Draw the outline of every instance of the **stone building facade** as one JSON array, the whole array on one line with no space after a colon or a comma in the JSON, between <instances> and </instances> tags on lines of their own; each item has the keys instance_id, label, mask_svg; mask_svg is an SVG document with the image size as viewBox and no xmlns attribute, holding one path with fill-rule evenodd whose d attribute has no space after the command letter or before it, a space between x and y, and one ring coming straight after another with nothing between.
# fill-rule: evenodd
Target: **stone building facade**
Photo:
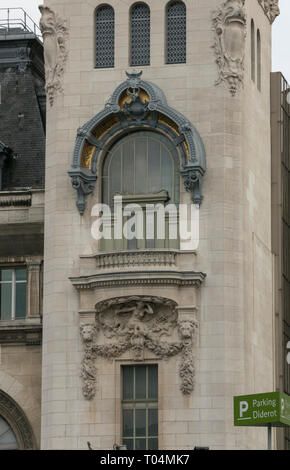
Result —
<instances>
[{"instance_id":1,"label":"stone building facade","mask_svg":"<svg viewBox=\"0 0 290 470\"><path fill-rule=\"evenodd\" d=\"M266 430L233 428L233 396L274 390L280 387L275 375L276 351L274 316L275 285L271 214L272 193L270 101L271 25L278 13L278 1L242 0L187 0L183 1L151 0L143 2L46 0L41 8L42 18L40 24L44 45L47 97L45 195L41 420L33 429L42 449L86 449L88 440L97 449L112 449L115 444L124 444L130 449L191 449L195 446L208 446L213 449L264 449L266 441ZM169 236L174 220L185 230L185 218L180 208L174 219L165 219L165 238L149 237L143 222L145 204L165 206L167 202L192 206L200 226L190 250L181 238ZM116 222L123 203L131 204L132 230L142 226L141 236L127 240L125 235L98 241L94 235L99 213L95 205L103 204L112 209L115 195L119 196L112 220L102 208L104 233L115 233ZM136 216L136 203L141 209L141 217Z\"/></svg>"}]
</instances>

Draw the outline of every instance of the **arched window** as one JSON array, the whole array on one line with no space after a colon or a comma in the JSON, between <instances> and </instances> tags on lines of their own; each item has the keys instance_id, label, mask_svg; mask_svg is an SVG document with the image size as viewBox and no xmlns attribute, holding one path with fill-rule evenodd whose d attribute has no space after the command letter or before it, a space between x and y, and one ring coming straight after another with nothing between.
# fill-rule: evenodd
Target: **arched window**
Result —
<instances>
[{"instance_id":1,"label":"arched window","mask_svg":"<svg viewBox=\"0 0 290 470\"><path fill-rule=\"evenodd\" d=\"M114 67L114 53L115 31L115 18L114 9L108 5L104 5L97 8L95 16L95 68L110 68Z\"/></svg>"},{"instance_id":2,"label":"arched window","mask_svg":"<svg viewBox=\"0 0 290 470\"><path fill-rule=\"evenodd\" d=\"M256 56L255 37L255 25L253 19L251 21L251 77L254 82L255 82L256 66Z\"/></svg>"},{"instance_id":3,"label":"arched window","mask_svg":"<svg viewBox=\"0 0 290 470\"><path fill-rule=\"evenodd\" d=\"M186 63L186 5L181 1L171 1L167 6L166 16L167 26L167 40L166 55L167 53L166 61L168 64L181 63Z\"/></svg>"},{"instance_id":4,"label":"arched window","mask_svg":"<svg viewBox=\"0 0 290 470\"><path fill-rule=\"evenodd\" d=\"M15 435L12 429L8 423L0 416L0 451L3 450L18 450L19 446Z\"/></svg>"},{"instance_id":5,"label":"arched window","mask_svg":"<svg viewBox=\"0 0 290 470\"><path fill-rule=\"evenodd\" d=\"M136 3L131 9L131 39L130 43L131 45L131 55L130 66L143 66L150 65L150 10L148 6L144 3Z\"/></svg>"},{"instance_id":6,"label":"arched window","mask_svg":"<svg viewBox=\"0 0 290 470\"><path fill-rule=\"evenodd\" d=\"M153 204L160 204L166 207L167 203L179 205L179 183L180 177L179 173L178 156L175 146L165 136L149 131L138 131L125 136L112 147L105 158L102 175L102 202L113 208L114 195L122 195L123 208L129 204L138 204L144 212L144 218L142 224L143 235L141 240L123 240L120 246L104 247L104 252L109 248L114 249L177 248L180 240L168 240L168 237L158 241L146 236L147 230L147 220L145 216L146 205ZM168 234L168 224L166 231Z\"/></svg>"},{"instance_id":7,"label":"arched window","mask_svg":"<svg viewBox=\"0 0 290 470\"><path fill-rule=\"evenodd\" d=\"M261 91L261 51L261 36L259 28L257 31L257 86L259 91Z\"/></svg>"}]
</instances>

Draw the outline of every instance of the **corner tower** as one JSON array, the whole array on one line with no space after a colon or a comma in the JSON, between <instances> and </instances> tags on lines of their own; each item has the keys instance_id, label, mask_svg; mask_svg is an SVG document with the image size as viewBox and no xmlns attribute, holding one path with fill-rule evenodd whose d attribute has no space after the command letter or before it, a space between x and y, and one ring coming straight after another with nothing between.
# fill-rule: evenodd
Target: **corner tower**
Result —
<instances>
[{"instance_id":1,"label":"corner tower","mask_svg":"<svg viewBox=\"0 0 290 470\"><path fill-rule=\"evenodd\" d=\"M237 431L233 426L233 395L274 390L271 227L271 165L270 118L271 24L278 12L276 2L245 0L214 0L203 5L190 1L149 0L145 2L76 2L47 0L42 8L41 24L45 47L48 103L47 122L46 195L43 361L42 449L85 449L89 440L96 449L112 449L115 443L122 443L133 449L182 449L205 445L215 449L264 448L265 431ZM145 204L193 204L199 214L199 243L190 251L183 251L179 238L149 239L146 235L128 240L123 237L99 241L91 235L96 217L96 204L105 203L110 207L116 194L128 204L144 208ZM111 234L115 219L104 217L103 228ZM176 213L179 226L185 224L181 214ZM170 229L170 219L166 223L166 235Z\"/></svg>"}]
</instances>

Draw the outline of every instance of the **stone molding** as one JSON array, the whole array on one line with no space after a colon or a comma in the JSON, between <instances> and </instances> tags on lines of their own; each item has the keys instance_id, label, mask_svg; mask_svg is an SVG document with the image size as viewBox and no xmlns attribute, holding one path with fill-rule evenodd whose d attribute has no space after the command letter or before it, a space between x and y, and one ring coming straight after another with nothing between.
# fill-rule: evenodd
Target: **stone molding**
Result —
<instances>
[{"instance_id":1,"label":"stone molding","mask_svg":"<svg viewBox=\"0 0 290 470\"><path fill-rule=\"evenodd\" d=\"M13 344L31 346L38 346L42 344L42 325L38 322L33 323L28 320L13 320L15 321L0 322L0 345L7 344Z\"/></svg>"},{"instance_id":2,"label":"stone molding","mask_svg":"<svg viewBox=\"0 0 290 470\"><path fill-rule=\"evenodd\" d=\"M179 271L138 271L106 273L98 274L87 276L73 277L69 279L77 290L89 290L106 287L148 286L157 285L159 286L172 285L179 287L200 287L206 276L204 273L191 271L187 271L183 272Z\"/></svg>"},{"instance_id":3,"label":"stone molding","mask_svg":"<svg viewBox=\"0 0 290 470\"><path fill-rule=\"evenodd\" d=\"M225 83L228 87L233 98L242 87L244 82L244 64L245 50L246 28L246 21L245 0L227 0L214 12L212 20L215 36L213 48L214 48L219 77L215 85Z\"/></svg>"},{"instance_id":4,"label":"stone molding","mask_svg":"<svg viewBox=\"0 0 290 470\"><path fill-rule=\"evenodd\" d=\"M164 266L175 267L177 254L179 254L178 250L140 250L108 252L95 254L96 264L97 268L101 269L130 267L135 266Z\"/></svg>"},{"instance_id":5,"label":"stone molding","mask_svg":"<svg viewBox=\"0 0 290 470\"><path fill-rule=\"evenodd\" d=\"M83 380L83 395L88 400L92 400L96 392L97 373L96 362L98 357L111 360L121 357L125 352L130 351L132 361L137 362L143 361L145 350L152 352L157 359L166 360L180 354L181 358L179 372L181 383L180 388L183 394L187 396L191 395L194 390L195 382L195 370L193 354L193 348L198 327L198 323L195 314L190 318L178 318L177 303L169 299L153 296L132 296L130 297L119 297L100 302L96 306L96 315L94 323L90 322L80 326L80 332L84 348L84 352L81 370L81 376Z\"/></svg>"},{"instance_id":6,"label":"stone molding","mask_svg":"<svg viewBox=\"0 0 290 470\"><path fill-rule=\"evenodd\" d=\"M55 97L57 93L63 93L63 78L64 70L68 55L67 46L68 29L65 21L61 18L52 10L48 7L40 5L39 9L41 13L40 28L43 36L46 79L46 91L50 106L53 106Z\"/></svg>"},{"instance_id":7,"label":"stone molding","mask_svg":"<svg viewBox=\"0 0 290 470\"><path fill-rule=\"evenodd\" d=\"M21 450L35 450L36 446L35 439L32 428L27 418L22 410L16 402L4 392L0 389L0 414L7 422L11 427L15 434L19 446Z\"/></svg>"}]
</instances>

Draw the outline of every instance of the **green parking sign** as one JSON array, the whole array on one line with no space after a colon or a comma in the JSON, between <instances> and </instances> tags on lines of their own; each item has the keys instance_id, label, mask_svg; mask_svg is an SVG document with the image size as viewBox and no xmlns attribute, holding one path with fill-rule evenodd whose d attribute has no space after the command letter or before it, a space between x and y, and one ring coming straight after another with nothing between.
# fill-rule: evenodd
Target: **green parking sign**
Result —
<instances>
[{"instance_id":1,"label":"green parking sign","mask_svg":"<svg viewBox=\"0 0 290 470\"><path fill-rule=\"evenodd\" d=\"M249 395L234 397L234 426L264 426L281 427L290 426L290 398L288 395L278 392L274 392L270 393Z\"/></svg>"}]
</instances>

